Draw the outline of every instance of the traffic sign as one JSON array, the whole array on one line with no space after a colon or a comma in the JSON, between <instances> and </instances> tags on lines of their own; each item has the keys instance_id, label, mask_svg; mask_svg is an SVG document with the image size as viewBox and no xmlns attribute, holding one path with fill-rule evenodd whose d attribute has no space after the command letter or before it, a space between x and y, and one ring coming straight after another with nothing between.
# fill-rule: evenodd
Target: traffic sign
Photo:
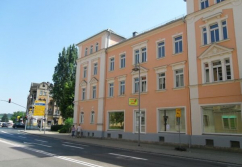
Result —
<instances>
[{"instance_id":1,"label":"traffic sign","mask_svg":"<svg viewBox=\"0 0 242 167\"><path fill-rule=\"evenodd\" d=\"M129 98L129 105L132 106L137 106L138 104L138 99L136 98Z\"/></svg>"},{"instance_id":2,"label":"traffic sign","mask_svg":"<svg viewBox=\"0 0 242 167\"><path fill-rule=\"evenodd\" d=\"M181 117L181 108L177 108L176 111L176 117L179 118Z\"/></svg>"}]
</instances>

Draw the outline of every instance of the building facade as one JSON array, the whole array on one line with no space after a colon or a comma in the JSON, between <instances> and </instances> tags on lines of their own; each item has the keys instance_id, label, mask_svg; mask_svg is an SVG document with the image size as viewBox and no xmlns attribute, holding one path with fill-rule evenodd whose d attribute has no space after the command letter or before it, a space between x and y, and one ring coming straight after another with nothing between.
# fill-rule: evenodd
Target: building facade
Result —
<instances>
[{"instance_id":1,"label":"building facade","mask_svg":"<svg viewBox=\"0 0 242 167\"><path fill-rule=\"evenodd\" d=\"M237 147L242 148L242 116L241 112L242 98L242 49L240 45L242 38L241 28L242 24L240 17L242 13L242 0L187 0L187 15L140 34L134 33L132 38L126 39L109 30L103 31L79 43L79 57L77 61L75 100L74 123L82 125L84 136L119 138L130 140L137 140L139 127L141 132L141 140L146 141L179 143L179 130L181 134L181 142L185 144L200 145L209 145L221 147ZM141 91L140 102L141 116L138 112L138 108L128 105L129 98L137 98ZM181 119L176 118L176 109L181 110ZM138 63L140 67L140 79L138 71L133 71ZM93 50L97 44L101 46L100 50Z\"/></svg>"}]
</instances>

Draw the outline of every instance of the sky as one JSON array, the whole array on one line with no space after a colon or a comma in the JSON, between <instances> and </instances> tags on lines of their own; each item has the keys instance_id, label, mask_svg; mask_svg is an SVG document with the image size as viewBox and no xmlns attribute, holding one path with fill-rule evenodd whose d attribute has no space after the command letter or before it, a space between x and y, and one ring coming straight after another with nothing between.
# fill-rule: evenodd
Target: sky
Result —
<instances>
[{"instance_id":1,"label":"sky","mask_svg":"<svg viewBox=\"0 0 242 167\"><path fill-rule=\"evenodd\" d=\"M54 68L57 64L58 60L58 55L63 48L79 42L105 29L110 29L118 34L127 38L132 37L132 32L136 31L139 33L158 26L165 22L186 14L186 3L182 0L40 0L1 0L0 3L0 113L12 113L18 111L24 111L27 104L27 97L29 93L30 86L32 82L38 83L45 82L49 82L53 83L52 76L54 72ZM8 103L2 100L8 101L9 97L13 102L25 107L16 106L12 103Z\"/></svg>"}]
</instances>

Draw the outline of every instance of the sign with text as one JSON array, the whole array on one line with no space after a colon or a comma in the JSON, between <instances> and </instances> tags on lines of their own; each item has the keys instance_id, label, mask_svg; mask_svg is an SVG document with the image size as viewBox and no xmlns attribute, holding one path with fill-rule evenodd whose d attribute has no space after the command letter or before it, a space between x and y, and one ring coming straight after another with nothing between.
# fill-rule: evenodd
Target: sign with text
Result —
<instances>
[{"instance_id":1,"label":"sign with text","mask_svg":"<svg viewBox=\"0 0 242 167\"><path fill-rule=\"evenodd\" d=\"M36 116L44 116L45 112L45 101L41 101L37 100L35 102L34 112L33 115Z\"/></svg>"},{"instance_id":2,"label":"sign with text","mask_svg":"<svg viewBox=\"0 0 242 167\"><path fill-rule=\"evenodd\" d=\"M181 117L181 110L182 109L178 108L176 110L176 117L179 118Z\"/></svg>"},{"instance_id":3,"label":"sign with text","mask_svg":"<svg viewBox=\"0 0 242 167\"><path fill-rule=\"evenodd\" d=\"M137 106L138 104L138 99L136 98L129 98L129 105L132 106Z\"/></svg>"}]
</instances>

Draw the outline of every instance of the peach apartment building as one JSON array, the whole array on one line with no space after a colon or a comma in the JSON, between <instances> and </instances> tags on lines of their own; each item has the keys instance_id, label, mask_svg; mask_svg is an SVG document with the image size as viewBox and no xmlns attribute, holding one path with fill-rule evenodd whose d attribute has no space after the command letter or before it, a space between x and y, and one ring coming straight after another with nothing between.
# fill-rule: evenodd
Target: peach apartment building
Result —
<instances>
[{"instance_id":1,"label":"peach apartment building","mask_svg":"<svg viewBox=\"0 0 242 167\"><path fill-rule=\"evenodd\" d=\"M74 119L74 123L82 125L84 136L116 138L132 140L138 140L139 119L140 119L141 141L149 141L178 143L179 121L176 117L176 109L181 109L180 129L181 133L181 142L185 144L202 145L210 145L222 147L242 147L242 116L241 112L242 98L242 49L239 44L242 39L242 22L239 18L242 14L242 0L187 0L187 15L140 34L134 33L132 38L126 39L110 30L105 30L77 44L79 48L79 56L77 63ZM128 99L132 97L138 98L138 87L141 92L141 116L138 115L138 107L129 106ZM141 75L139 84L138 72L132 70L139 62Z\"/></svg>"}]
</instances>

